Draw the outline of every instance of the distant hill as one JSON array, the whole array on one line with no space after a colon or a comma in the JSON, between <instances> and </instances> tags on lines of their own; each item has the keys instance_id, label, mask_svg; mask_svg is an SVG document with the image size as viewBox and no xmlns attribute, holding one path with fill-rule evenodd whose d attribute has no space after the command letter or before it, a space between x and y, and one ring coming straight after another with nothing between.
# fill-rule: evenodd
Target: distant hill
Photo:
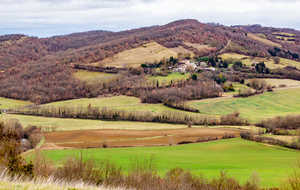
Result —
<instances>
[{"instance_id":1,"label":"distant hill","mask_svg":"<svg viewBox=\"0 0 300 190\"><path fill-rule=\"evenodd\" d=\"M0 96L34 101L35 102L40 102L41 96L46 96L43 101L46 102L85 96L86 92L91 90L79 82L76 78L72 77L74 64L89 64L105 62L105 66L116 66L112 60L118 56L119 65L124 63L128 60L136 65L143 61L152 62L162 57L174 56L181 51L194 56L195 58L205 56L218 54L219 52L226 53L236 53L256 57L277 56L298 61L297 55L300 54L300 47L299 43L300 32L292 29L283 29L264 27L259 25L239 26L228 27L228 26L208 24L201 23L196 20L189 19L176 21L160 26L154 26L141 28L118 32L103 31L101 30L44 38L31 37L19 34L0 36ZM137 61L131 59L138 59L132 53L138 48L150 43L156 43L159 48L165 52L161 55L155 56L146 55L145 59L141 59L142 54ZM277 39L281 33L287 33L294 36L284 39ZM281 44L280 51L274 52L274 45ZM259 35L265 37L265 41L257 39ZM293 39L293 43L287 41ZM252 33L255 37L251 38ZM131 56L130 60L127 56Z\"/></svg>"}]
</instances>

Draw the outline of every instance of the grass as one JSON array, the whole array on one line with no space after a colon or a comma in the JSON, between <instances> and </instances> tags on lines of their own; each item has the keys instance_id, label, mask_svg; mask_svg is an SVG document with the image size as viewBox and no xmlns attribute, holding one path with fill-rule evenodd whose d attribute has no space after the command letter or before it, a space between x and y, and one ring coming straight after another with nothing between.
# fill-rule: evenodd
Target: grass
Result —
<instances>
[{"instance_id":1,"label":"grass","mask_svg":"<svg viewBox=\"0 0 300 190\"><path fill-rule=\"evenodd\" d=\"M139 67L142 63L149 62L154 62L155 60L159 61L163 58L168 58L172 56L177 58L177 52L176 52L165 47L155 42L153 42L144 45L140 47L128 50L126 50L117 54L112 57L104 59L102 62L103 62L105 66L111 66L120 67L124 66L125 63L127 67L128 66L135 67ZM99 63L95 63L93 64L97 64Z\"/></svg>"},{"instance_id":2,"label":"grass","mask_svg":"<svg viewBox=\"0 0 300 190\"><path fill-rule=\"evenodd\" d=\"M85 81L89 84L93 84L95 82L102 80L110 80L110 79L118 77L118 75L114 74L103 73L99 72L87 71L81 70L79 70L73 74L74 77L80 80Z\"/></svg>"},{"instance_id":3,"label":"grass","mask_svg":"<svg viewBox=\"0 0 300 190\"><path fill-rule=\"evenodd\" d=\"M177 53L184 53L182 54L190 53L190 57L194 57L195 55L193 52L188 50L181 46L177 46L179 47L170 48L168 49L175 51Z\"/></svg>"},{"instance_id":4,"label":"grass","mask_svg":"<svg viewBox=\"0 0 300 190\"><path fill-rule=\"evenodd\" d=\"M242 117L248 118L249 120L254 121L267 118L271 118L275 116L282 116L293 113L298 115L300 112L300 89L294 89L292 90L286 90L267 93L246 98L242 98L220 99L212 99L205 101L193 101L189 102L189 105L200 110L202 113L214 115L219 116L228 114L232 113L236 110L240 112Z\"/></svg>"},{"instance_id":5,"label":"grass","mask_svg":"<svg viewBox=\"0 0 300 190\"><path fill-rule=\"evenodd\" d=\"M280 48L283 46L280 44L276 43L269 40L265 39L262 38L257 36L257 35L250 33L249 32L247 36L253 39L269 45L275 46Z\"/></svg>"},{"instance_id":6,"label":"grass","mask_svg":"<svg viewBox=\"0 0 300 190\"><path fill-rule=\"evenodd\" d=\"M33 104L35 104L29 101L25 101L12 99L0 97L0 109L4 109L15 108L19 106L24 106Z\"/></svg>"},{"instance_id":7,"label":"grass","mask_svg":"<svg viewBox=\"0 0 300 190\"><path fill-rule=\"evenodd\" d=\"M115 97L103 98L90 98L76 99L64 101L55 102L43 105L44 106L48 107L54 106L58 107L62 106L71 107L88 107L90 103L92 107L104 107L117 109L121 110L132 111L134 110L139 111L145 111L143 112L149 111L153 113L160 113L168 110L181 112L190 115L197 114L195 113L187 112L173 109L163 105L164 104L146 104L140 103L140 99L138 98L126 96L113 96Z\"/></svg>"},{"instance_id":8,"label":"grass","mask_svg":"<svg viewBox=\"0 0 300 190\"><path fill-rule=\"evenodd\" d=\"M278 86L283 84L284 85L289 86L300 85L300 81L289 79L277 79L267 78L263 78L263 81L264 79L267 83L268 84L272 85L270 86L274 86L278 87ZM246 80L245 83L248 83L249 80Z\"/></svg>"},{"instance_id":9,"label":"grass","mask_svg":"<svg viewBox=\"0 0 300 190\"><path fill-rule=\"evenodd\" d=\"M148 77L148 80L158 80L159 84L165 83L169 85L172 80L174 84L177 80L180 80L187 79L191 76L188 74L180 74L179 72L175 72L175 73L170 74L167 76L156 76Z\"/></svg>"},{"instance_id":10,"label":"grass","mask_svg":"<svg viewBox=\"0 0 300 190\"><path fill-rule=\"evenodd\" d=\"M140 99L135 97L121 96L113 96L115 97L103 98L88 98L76 99L64 101L55 102L43 105L46 106L57 106L55 107L64 106L75 107L79 106L88 107L90 103L92 107L112 107L125 106L138 104L140 101Z\"/></svg>"},{"instance_id":11,"label":"grass","mask_svg":"<svg viewBox=\"0 0 300 190\"><path fill-rule=\"evenodd\" d=\"M204 45L200 44L187 42L183 42L185 45L194 47L195 48L199 50L206 48L207 49L209 49L212 48L207 45Z\"/></svg>"},{"instance_id":12,"label":"grass","mask_svg":"<svg viewBox=\"0 0 300 190\"><path fill-rule=\"evenodd\" d=\"M110 156L112 160L116 162L117 165L122 165L123 171L128 171L130 164L130 159L136 156L140 158L150 158L150 156L154 154L156 158L158 173L162 175L170 168L180 167L184 169L191 170L194 174L198 174L202 173L205 177L211 178L213 176L218 176L221 169L227 171L230 177L235 177L243 183L250 177L253 172L258 172L262 182L262 187L268 187L279 186L282 181L287 178L288 174L291 173L299 157L299 152L283 148L276 148L255 142L238 139L229 139L204 143L184 145L180 146L150 147L124 148L102 149L92 149L86 150L86 153L91 153L95 158L96 161ZM79 150L46 150L42 151L57 164L62 164L64 158L69 155L75 155Z\"/></svg>"},{"instance_id":13,"label":"grass","mask_svg":"<svg viewBox=\"0 0 300 190\"><path fill-rule=\"evenodd\" d=\"M46 127L52 127L56 126L58 131L80 130L95 129L116 129L139 130L151 130L170 129L174 129L185 128L188 126L184 125L165 124L155 123L134 122L114 121L91 120L85 119L78 119L56 118L34 116L14 115L10 115L6 114L6 115L1 117L15 118L19 119L20 123L24 126L31 125Z\"/></svg>"},{"instance_id":14,"label":"grass","mask_svg":"<svg viewBox=\"0 0 300 190\"><path fill-rule=\"evenodd\" d=\"M222 57L223 60L228 59L237 59L241 61L244 64L248 66L250 66L252 65L254 61L258 63L260 62L264 62L266 66L267 67L271 69L279 68L283 68L289 65L294 66L298 68L300 68L300 62L295 61L283 58L280 58L280 64L275 64L273 59L270 59L258 57L252 58L249 56L244 55L240 54L232 53L226 53L219 56ZM247 59L244 59L245 58Z\"/></svg>"},{"instance_id":15,"label":"grass","mask_svg":"<svg viewBox=\"0 0 300 190\"><path fill-rule=\"evenodd\" d=\"M299 69L300 69L300 62L296 61L283 58L280 58L280 64L284 66L285 67L289 65L296 67Z\"/></svg>"}]
</instances>

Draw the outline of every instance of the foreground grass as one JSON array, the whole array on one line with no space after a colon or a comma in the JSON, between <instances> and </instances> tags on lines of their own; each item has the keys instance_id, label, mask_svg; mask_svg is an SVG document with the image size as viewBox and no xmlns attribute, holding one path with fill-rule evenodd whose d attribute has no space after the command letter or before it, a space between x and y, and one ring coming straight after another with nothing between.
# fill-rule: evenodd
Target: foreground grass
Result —
<instances>
[{"instance_id":1,"label":"foreground grass","mask_svg":"<svg viewBox=\"0 0 300 190\"><path fill-rule=\"evenodd\" d=\"M12 99L0 97L0 109L18 108L16 107L20 106L24 106L33 104L33 103L29 101L25 101Z\"/></svg>"},{"instance_id":2,"label":"foreground grass","mask_svg":"<svg viewBox=\"0 0 300 190\"><path fill-rule=\"evenodd\" d=\"M154 154L156 158L158 172L162 175L170 168L180 167L191 171L196 174L202 173L205 177L211 178L219 175L220 170L224 170L227 171L230 177L235 177L243 183L250 177L253 172L258 172L262 182L262 186L267 187L279 186L282 181L287 178L292 171L299 157L299 152L282 148L276 148L250 141L239 139L231 139L227 140L223 140L206 143L193 144L177 146L157 147L120 148L108 149L89 149L84 153L89 153L93 155L97 161L110 156L112 160L122 167L124 171L128 171L130 164L130 160L136 156L140 158L148 158ZM75 155L81 150L48 150L43 152L57 164L59 165L63 163L63 158L71 155Z\"/></svg>"},{"instance_id":3,"label":"foreground grass","mask_svg":"<svg viewBox=\"0 0 300 190\"><path fill-rule=\"evenodd\" d=\"M1 178L0 181L0 189L8 189L19 190L23 189L32 190L74 190L78 189L83 190L116 190L119 188L109 188L92 186L88 187L83 187L79 185L77 186L75 185L71 186L73 185L68 186L68 185L57 184L53 184L47 183L43 184L31 182L1 182Z\"/></svg>"},{"instance_id":4,"label":"foreground grass","mask_svg":"<svg viewBox=\"0 0 300 190\"><path fill-rule=\"evenodd\" d=\"M286 90L266 93L246 98L217 99L212 99L205 101L193 101L189 102L189 105L199 110L203 113L220 116L232 113L236 110L240 112L242 117L248 118L249 120L254 121L267 118L271 118L275 116L284 116L288 114L294 113L295 114L300 113L300 89L294 89L292 90Z\"/></svg>"}]
</instances>

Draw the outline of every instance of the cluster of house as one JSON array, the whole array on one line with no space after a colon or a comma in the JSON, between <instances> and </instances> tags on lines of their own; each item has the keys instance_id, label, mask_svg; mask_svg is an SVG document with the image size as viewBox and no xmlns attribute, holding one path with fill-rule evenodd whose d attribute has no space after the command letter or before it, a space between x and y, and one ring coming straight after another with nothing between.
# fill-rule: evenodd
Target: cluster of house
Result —
<instances>
[{"instance_id":1,"label":"cluster of house","mask_svg":"<svg viewBox=\"0 0 300 190\"><path fill-rule=\"evenodd\" d=\"M206 63L204 62L197 63L193 62L191 62L188 60L183 60L179 62L178 61L178 66L177 68L173 68L173 72L177 72L184 73L189 70L194 69L196 71L200 70L198 69L205 71L215 71L215 68L211 67L208 67Z\"/></svg>"}]
</instances>

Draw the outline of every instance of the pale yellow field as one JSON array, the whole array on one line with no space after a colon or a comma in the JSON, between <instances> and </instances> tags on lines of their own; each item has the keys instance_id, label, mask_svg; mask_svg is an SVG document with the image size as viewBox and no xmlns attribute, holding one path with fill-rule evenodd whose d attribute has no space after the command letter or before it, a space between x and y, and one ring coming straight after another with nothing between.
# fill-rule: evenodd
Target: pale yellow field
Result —
<instances>
[{"instance_id":1,"label":"pale yellow field","mask_svg":"<svg viewBox=\"0 0 300 190\"><path fill-rule=\"evenodd\" d=\"M244 55L240 54L232 53L226 53L219 56L220 57L224 60L225 59L237 59L241 60L243 64L245 64L249 66L253 64L253 60L254 61L258 63L263 61L268 68L272 69L279 68L283 68L289 65L294 66L298 68L300 68L300 62L295 61L283 58L280 58L280 64L275 64L273 59L271 57L270 59L258 57L252 58L249 56Z\"/></svg>"},{"instance_id":2,"label":"pale yellow field","mask_svg":"<svg viewBox=\"0 0 300 190\"><path fill-rule=\"evenodd\" d=\"M115 121L89 120L91 119L76 119L60 118L56 118L36 116L18 115L10 114L6 114L0 117L5 118L17 118L24 127L31 125L35 125L41 127L56 127L57 132L58 131L83 130L96 129L115 129L138 130L153 130L172 129L176 129L187 128L187 125L168 124L154 123L139 122Z\"/></svg>"},{"instance_id":3,"label":"pale yellow field","mask_svg":"<svg viewBox=\"0 0 300 190\"><path fill-rule=\"evenodd\" d=\"M201 49L208 48L206 49L211 48L207 45L204 45L200 44L187 42L183 42L185 45L194 47L195 48L199 50Z\"/></svg>"},{"instance_id":4,"label":"pale yellow field","mask_svg":"<svg viewBox=\"0 0 300 190\"><path fill-rule=\"evenodd\" d=\"M112 74L97 72L89 71L79 70L73 74L74 77L82 81L86 81L88 84L92 84L99 81L103 82L105 81L109 81L120 77L120 75L116 74Z\"/></svg>"},{"instance_id":5,"label":"pale yellow field","mask_svg":"<svg viewBox=\"0 0 300 190\"><path fill-rule=\"evenodd\" d=\"M256 36L261 38L266 39L266 38L265 34L261 33L257 33L259 34L255 34Z\"/></svg>"},{"instance_id":6,"label":"pale yellow field","mask_svg":"<svg viewBox=\"0 0 300 190\"><path fill-rule=\"evenodd\" d=\"M168 58L172 56L177 58L177 52L176 52L161 45L155 42L153 42L144 45L140 47L129 50L124 51L117 54L110 58L107 58L102 61L103 62L105 66L110 66L121 67L125 64L126 66L139 67L142 63L149 62L159 61L163 58ZM99 63L92 63L96 65Z\"/></svg>"},{"instance_id":7,"label":"pale yellow field","mask_svg":"<svg viewBox=\"0 0 300 190\"><path fill-rule=\"evenodd\" d=\"M277 35L283 35L291 37L294 37L295 35L296 34L282 32L275 32L272 34Z\"/></svg>"},{"instance_id":8,"label":"pale yellow field","mask_svg":"<svg viewBox=\"0 0 300 190\"><path fill-rule=\"evenodd\" d=\"M255 34L250 33L249 32L247 36L253 39L261 42L266 44L278 47L280 47L281 49L282 45L271 41L266 39L264 39L255 35Z\"/></svg>"},{"instance_id":9,"label":"pale yellow field","mask_svg":"<svg viewBox=\"0 0 300 190\"><path fill-rule=\"evenodd\" d=\"M277 86L284 84L282 85L291 86L300 85L300 81L293 80L289 79L278 79L264 78L263 81L264 79L267 83L268 84L272 85L270 86L274 86L279 87ZM246 80L245 83L248 83L249 80Z\"/></svg>"},{"instance_id":10,"label":"pale yellow field","mask_svg":"<svg viewBox=\"0 0 300 190\"><path fill-rule=\"evenodd\" d=\"M272 138L281 140L291 142L295 141L298 137L296 136L282 135L263 135L263 136Z\"/></svg>"},{"instance_id":11,"label":"pale yellow field","mask_svg":"<svg viewBox=\"0 0 300 190\"><path fill-rule=\"evenodd\" d=\"M194 53L193 52L186 49L181 46L180 46L173 48L169 48L169 49L174 51L178 53L184 53L182 54L190 53L191 54L191 58L194 57Z\"/></svg>"}]
</instances>

